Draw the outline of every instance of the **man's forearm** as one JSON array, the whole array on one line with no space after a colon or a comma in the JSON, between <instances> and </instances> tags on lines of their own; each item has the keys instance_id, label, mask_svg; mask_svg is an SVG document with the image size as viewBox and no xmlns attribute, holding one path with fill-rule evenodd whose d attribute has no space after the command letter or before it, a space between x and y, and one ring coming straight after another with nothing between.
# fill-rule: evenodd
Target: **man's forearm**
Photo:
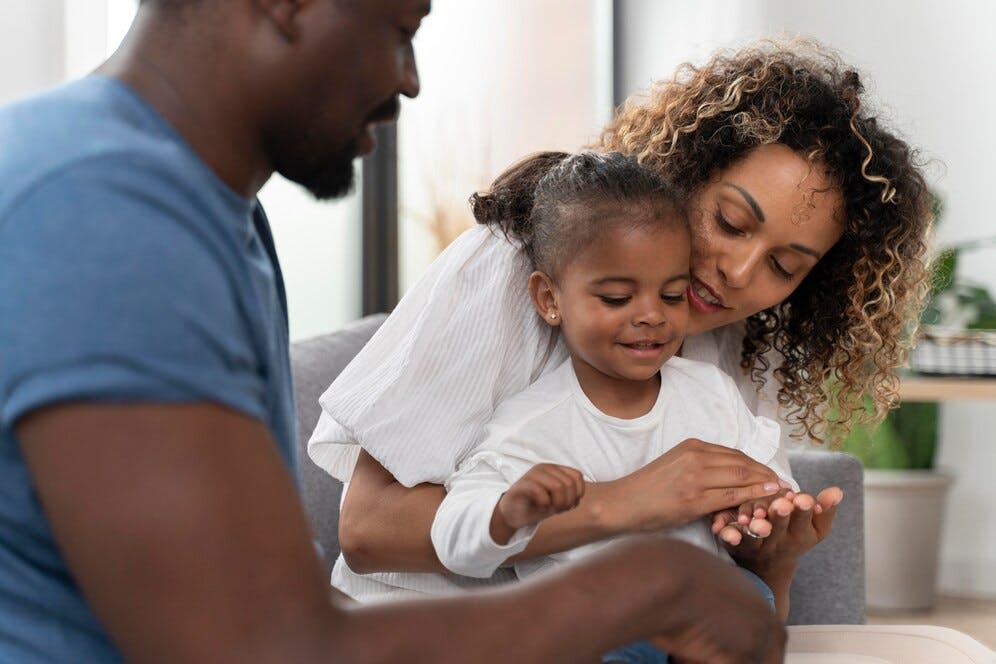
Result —
<instances>
[{"instance_id":1,"label":"man's forearm","mask_svg":"<svg viewBox=\"0 0 996 664\"><path fill-rule=\"evenodd\" d=\"M667 561L667 551L675 542L645 541L622 544L581 564L564 568L538 579L516 586L470 596L386 605L357 607L346 611L348 628L339 632L340 641L334 652L349 652L346 661L367 662L388 661L573 662L584 661L623 643L665 631L660 608L671 605L669 598L680 596L678 574L647 574Z\"/></svg>"}]
</instances>

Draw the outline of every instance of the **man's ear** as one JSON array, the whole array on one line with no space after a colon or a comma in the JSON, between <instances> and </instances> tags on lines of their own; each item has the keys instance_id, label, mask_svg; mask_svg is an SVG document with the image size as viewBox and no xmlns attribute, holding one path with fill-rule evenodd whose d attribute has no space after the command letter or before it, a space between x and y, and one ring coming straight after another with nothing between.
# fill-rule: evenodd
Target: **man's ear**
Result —
<instances>
[{"instance_id":1,"label":"man's ear","mask_svg":"<svg viewBox=\"0 0 996 664\"><path fill-rule=\"evenodd\" d=\"M535 308L539 315L551 326L560 326L561 318L558 300L559 296L556 285L548 275L541 271L534 271L530 276L528 284L529 293Z\"/></svg>"},{"instance_id":2,"label":"man's ear","mask_svg":"<svg viewBox=\"0 0 996 664\"><path fill-rule=\"evenodd\" d=\"M296 41L299 35L298 16L300 12L312 0L255 0L259 9L288 41Z\"/></svg>"}]
</instances>

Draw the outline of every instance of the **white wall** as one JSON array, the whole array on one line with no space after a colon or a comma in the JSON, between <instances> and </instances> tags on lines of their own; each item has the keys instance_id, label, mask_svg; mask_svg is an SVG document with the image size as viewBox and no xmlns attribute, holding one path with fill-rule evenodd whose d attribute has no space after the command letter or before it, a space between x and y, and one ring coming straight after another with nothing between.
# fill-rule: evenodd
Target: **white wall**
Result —
<instances>
[{"instance_id":1,"label":"white wall","mask_svg":"<svg viewBox=\"0 0 996 664\"><path fill-rule=\"evenodd\" d=\"M0 0L0 63L0 104L57 84L63 80L65 69L65 51L63 41L63 0Z\"/></svg>"},{"instance_id":2,"label":"white wall","mask_svg":"<svg viewBox=\"0 0 996 664\"><path fill-rule=\"evenodd\" d=\"M436 0L415 41L423 92L415 101L403 100L399 132L399 162L402 290L406 289L423 271L438 250L426 228L426 218L444 208L472 225L467 199L473 191L484 187L506 167L531 152L553 149L574 150L590 141L611 112L611 17L608 0L511 0L499 3L482 0Z\"/></svg>"},{"instance_id":3,"label":"white wall","mask_svg":"<svg viewBox=\"0 0 996 664\"><path fill-rule=\"evenodd\" d=\"M668 75L680 61L700 60L717 46L737 46L750 39L784 33L814 37L834 47L862 71L868 88L880 101L879 108L911 143L921 148L926 156L938 160L929 170L931 183L945 198L946 210L938 239L946 241L996 234L996 214L990 201L993 173L990 156L996 153L996 124L992 120L996 99L991 70L996 62L996 42L991 33L996 20L996 4L986 0L963 0L954 3L890 0L838 0L834 2L801 2L788 0L628 0L622 3L625 35L622 84L626 90L638 90L655 78ZM996 408L991 404L949 404L944 407L939 464L953 469L957 476L951 499L942 547L941 587L949 592L996 596L996 484L992 477L996 464L996 443L989 432L996 431ZM960 273L984 282L996 293L996 249L966 256Z\"/></svg>"},{"instance_id":4,"label":"white wall","mask_svg":"<svg viewBox=\"0 0 996 664\"><path fill-rule=\"evenodd\" d=\"M269 214L287 288L291 338L299 339L335 329L360 315L360 218L359 195L329 203L317 203L298 187L277 176L259 194ZM87 74L102 62L117 46L129 27L137 5L136 0L0 0L0 63L0 104Z\"/></svg>"}]
</instances>

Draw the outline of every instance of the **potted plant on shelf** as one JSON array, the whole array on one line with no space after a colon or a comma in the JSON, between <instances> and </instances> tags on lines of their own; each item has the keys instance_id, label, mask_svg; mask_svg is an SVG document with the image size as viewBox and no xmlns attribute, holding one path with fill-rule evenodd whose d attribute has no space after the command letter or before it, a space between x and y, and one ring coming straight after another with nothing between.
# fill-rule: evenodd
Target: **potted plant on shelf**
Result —
<instances>
[{"instance_id":1,"label":"potted plant on shelf","mask_svg":"<svg viewBox=\"0 0 996 664\"><path fill-rule=\"evenodd\" d=\"M930 608L934 601L941 528L947 494L953 479L951 475L934 467L938 433L939 404L906 402L895 408L877 428L855 426L844 444L845 450L858 457L865 467L865 515L867 603L871 610L913 610ZM985 287L956 278L958 259L963 252L993 245L996 238L950 245L939 253L933 264L933 287L921 321L922 325L918 345L910 361L913 372L953 375L980 375L996 373L996 303Z\"/></svg>"}]
</instances>

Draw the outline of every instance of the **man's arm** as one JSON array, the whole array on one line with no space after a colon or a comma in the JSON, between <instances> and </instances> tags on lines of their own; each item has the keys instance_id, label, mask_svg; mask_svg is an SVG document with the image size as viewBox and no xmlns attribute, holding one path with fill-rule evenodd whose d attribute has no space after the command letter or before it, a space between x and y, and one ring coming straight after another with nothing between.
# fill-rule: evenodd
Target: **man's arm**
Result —
<instances>
[{"instance_id":1,"label":"man's arm","mask_svg":"<svg viewBox=\"0 0 996 664\"><path fill-rule=\"evenodd\" d=\"M380 606L346 607L332 601L294 487L263 424L216 405L78 405L53 406L30 414L18 424L17 435L59 545L91 606L130 661L348 662L383 661L578 661L630 640L655 634L676 654L703 661L779 661L785 634L727 566L681 543L658 540L632 543L536 582L485 594Z\"/></svg>"}]
</instances>

